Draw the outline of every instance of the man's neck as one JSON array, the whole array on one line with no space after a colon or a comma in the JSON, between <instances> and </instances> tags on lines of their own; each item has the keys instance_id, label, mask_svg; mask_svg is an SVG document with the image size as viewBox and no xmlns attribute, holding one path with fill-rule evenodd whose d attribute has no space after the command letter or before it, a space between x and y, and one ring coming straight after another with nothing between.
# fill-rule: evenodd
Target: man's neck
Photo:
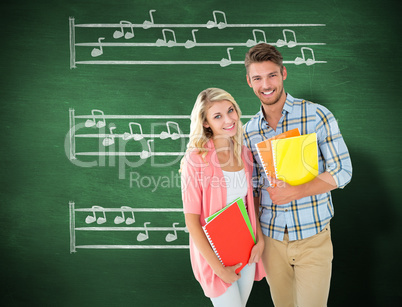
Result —
<instances>
[{"instance_id":1,"label":"man's neck","mask_svg":"<svg viewBox=\"0 0 402 307\"><path fill-rule=\"evenodd\" d=\"M286 95L284 95L284 99L281 100L283 101L279 101L273 105L266 105L262 104L262 108L263 114L270 127L276 131L277 126L282 116L282 111L286 101Z\"/></svg>"}]
</instances>

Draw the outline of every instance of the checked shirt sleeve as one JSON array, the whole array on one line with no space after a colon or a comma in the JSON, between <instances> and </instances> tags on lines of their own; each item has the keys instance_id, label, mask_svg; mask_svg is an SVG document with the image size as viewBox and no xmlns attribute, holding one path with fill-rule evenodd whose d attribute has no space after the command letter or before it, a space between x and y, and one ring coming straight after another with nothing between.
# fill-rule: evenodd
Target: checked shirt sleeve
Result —
<instances>
[{"instance_id":1,"label":"checked shirt sleeve","mask_svg":"<svg viewBox=\"0 0 402 307\"><path fill-rule=\"evenodd\" d=\"M324 170L330 173L336 181L338 188L343 188L350 182L352 175L352 166L350 156L346 145L339 129L338 124L332 113L323 106L318 106L316 113L316 129L319 148L321 152L324 164Z\"/></svg>"}]
</instances>

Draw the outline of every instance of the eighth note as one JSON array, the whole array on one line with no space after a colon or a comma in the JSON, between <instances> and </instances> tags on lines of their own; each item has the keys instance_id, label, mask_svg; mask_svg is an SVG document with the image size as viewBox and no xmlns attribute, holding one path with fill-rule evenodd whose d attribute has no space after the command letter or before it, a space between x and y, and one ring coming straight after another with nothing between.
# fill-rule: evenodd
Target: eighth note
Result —
<instances>
[{"instance_id":1,"label":"eighth note","mask_svg":"<svg viewBox=\"0 0 402 307\"><path fill-rule=\"evenodd\" d=\"M113 133L113 130L117 128L115 127L111 127L109 128L110 132L110 136L105 138L102 142L103 146L109 146L114 144L115 143L114 139L115 137Z\"/></svg>"},{"instance_id":2,"label":"eighth note","mask_svg":"<svg viewBox=\"0 0 402 307\"><path fill-rule=\"evenodd\" d=\"M146 159L150 157L152 155L152 151L150 146L150 142L153 142L153 140L148 140L147 142L148 148L148 152L147 150L143 150L140 154L140 158L142 159Z\"/></svg>"},{"instance_id":3,"label":"eighth note","mask_svg":"<svg viewBox=\"0 0 402 307\"><path fill-rule=\"evenodd\" d=\"M166 242L171 242L177 240L177 232L176 225L179 225L179 223L173 223L173 229L174 233L172 234L173 233L168 233L165 238Z\"/></svg>"},{"instance_id":4,"label":"eighth note","mask_svg":"<svg viewBox=\"0 0 402 307\"><path fill-rule=\"evenodd\" d=\"M152 27L154 25L153 12L156 12L156 10L150 10L149 13L151 21L145 20L143 24L143 29L148 29Z\"/></svg>"},{"instance_id":5,"label":"eighth note","mask_svg":"<svg viewBox=\"0 0 402 307\"><path fill-rule=\"evenodd\" d=\"M130 39L134 37L134 32L132 23L128 21L120 21L121 29L121 31L117 30L114 32L113 37L113 38L117 39L123 37L124 35L125 39ZM124 24L126 24L130 26L131 30L124 34Z\"/></svg>"},{"instance_id":6,"label":"eighth note","mask_svg":"<svg viewBox=\"0 0 402 307\"><path fill-rule=\"evenodd\" d=\"M130 122L129 125L130 133L126 132L123 135L123 140L128 140L132 138L136 141L143 139L143 133L141 124L134 122ZM138 126L140 133L135 133L134 134L132 126L135 125L133 126Z\"/></svg>"},{"instance_id":7,"label":"eighth note","mask_svg":"<svg viewBox=\"0 0 402 307\"><path fill-rule=\"evenodd\" d=\"M283 35L284 39L278 39L277 44L278 47L288 46L290 48L295 47L297 44L296 36L294 31L292 30L284 29L283 31ZM291 39L288 40L286 34L287 33L291 33L293 37L293 40Z\"/></svg>"},{"instance_id":8,"label":"eighth note","mask_svg":"<svg viewBox=\"0 0 402 307\"><path fill-rule=\"evenodd\" d=\"M210 29L214 27L218 27L218 29L222 29L226 27L227 26L227 22L225 13L221 11L216 11L218 10L214 11L213 12L214 21L208 21L206 26L209 30ZM224 20L224 22L217 22L217 14L219 14L223 16Z\"/></svg>"},{"instance_id":9,"label":"eighth note","mask_svg":"<svg viewBox=\"0 0 402 307\"><path fill-rule=\"evenodd\" d=\"M227 48L228 59L225 58L221 59L220 64L221 67L229 66L232 63L231 58L230 50L233 50L233 48L229 47L231 48Z\"/></svg>"},{"instance_id":10,"label":"eighth note","mask_svg":"<svg viewBox=\"0 0 402 307\"><path fill-rule=\"evenodd\" d=\"M99 48L94 48L91 53L92 58L93 57L96 57L102 55L103 53L103 49L101 41L105 39L104 37L100 37L99 39L98 37Z\"/></svg>"},{"instance_id":11,"label":"eighth note","mask_svg":"<svg viewBox=\"0 0 402 307\"><path fill-rule=\"evenodd\" d=\"M315 59L314 52L311 48L307 47L302 47L301 49L302 55L302 59L301 57L297 57L295 60L295 64L298 65L305 63L308 66L312 65L315 63ZM305 50L307 50L311 52L311 58L309 58L306 60Z\"/></svg>"},{"instance_id":12,"label":"eighth note","mask_svg":"<svg viewBox=\"0 0 402 307\"><path fill-rule=\"evenodd\" d=\"M197 30L199 29L194 29L193 28L192 33L193 40L187 40L184 46L185 46L186 49L188 49L192 48L196 46L196 41L195 32L199 31Z\"/></svg>"},{"instance_id":13,"label":"eighth note","mask_svg":"<svg viewBox=\"0 0 402 307\"><path fill-rule=\"evenodd\" d=\"M132 217L128 217L126 220L125 216L124 211L128 211L133 210L133 209L127 206L122 206L121 209L122 209L121 214L123 215L119 216L116 216L114 222L116 224L120 224L124 222L128 225L130 225L134 223L135 221L134 213L135 212L131 211L132 215Z\"/></svg>"},{"instance_id":14,"label":"eighth note","mask_svg":"<svg viewBox=\"0 0 402 307\"><path fill-rule=\"evenodd\" d=\"M257 40L256 34L257 32L262 34L263 35L263 39L261 42L261 39L258 43L266 43L266 35L264 31L257 29L255 29L252 31L254 40L249 39L246 43L247 48L248 47L251 47L257 44Z\"/></svg>"},{"instance_id":15,"label":"eighth note","mask_svg":"<svg viewBox=\"0 0 402 307\"><path fill-rule=\"evenodd\" d=\"M176 40L175 33L173 30L169 29L162 29L163 39L157 39L156 44L157 47L163 46L172 47L176 44ZM168 32L172 34L173 38L173 40L170 39L168 40L167 41L166 32Z\"/></svg>"},{"instance_id":16,"label":"eighth note","mask_svg":"<svg viewBox=\"0 0 402 307\"><path fill-rule=\"evenodd\" d=\"M137 241L139 241L139 242L147 240L149 237L147 226L147 225L151 223L150 222L146 222L145 224L144 222L144 227L145 233L139 233L137 236Z\"/></svg>"},{"instance_id":17,"label":"eighth note","mask_svg":"<svg viewBox=\"0 0 402 307\"><path fill-rule=\"evenodd\" d=\"M88 224L90 224L96 221L98 225L99 224L102 224L106 222L106 217L105 212L103 208L99 206L92 206L93 213L92 217L91 215L89 215L86 217L85 222ZM96 218L96 211L100 211L103 213L103 217Z\"/></svg>"},{"instance_id":18,"label":"eighth note","mask_svg":"<svg viewBox=\"0 0 402 307\"><path fill-rule=\"evenodd\" d=\"M163 139L170 138L173 140L179 139L180 137L180 129L178 123L170 121L166 122L167 132L163 131L160 135L160 139ZM170 125L172 125L177 128L178 133L171 133L170 129Z\"/></svg>"},{"instance_id":19,"label":"eighth note","mask_svg":"<svg viewBox=\"0 0 402 307\"><path fill-rule=\"evenodd\" d=\"M92 119L88 119L85 123L85 127L91 127L95 126L98 128L102 128L106 126L106 122L105 120L103 111L99 110L92 109L94 110L91 111L92 117ZM96 117L95 113L99 113L102 117L102 120L98 121L97 121L95 117Z\"/></svg>"}]
</instances>

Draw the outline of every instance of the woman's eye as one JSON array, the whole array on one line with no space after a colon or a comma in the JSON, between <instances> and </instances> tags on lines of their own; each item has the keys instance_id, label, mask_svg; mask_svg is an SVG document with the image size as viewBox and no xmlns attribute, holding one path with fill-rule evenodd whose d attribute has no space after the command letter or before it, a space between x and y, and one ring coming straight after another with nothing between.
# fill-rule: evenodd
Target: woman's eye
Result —
<instances>
[{"instance_id":1,"label":"woman's eye","mask_svg":"<svg viewBox=\"0 0 402 307\"><path fill-rule=\"evenodd\" d=\"M217 119L221 118L221 115L217 115L213 118Z\"/></svg>"}]
</instances>

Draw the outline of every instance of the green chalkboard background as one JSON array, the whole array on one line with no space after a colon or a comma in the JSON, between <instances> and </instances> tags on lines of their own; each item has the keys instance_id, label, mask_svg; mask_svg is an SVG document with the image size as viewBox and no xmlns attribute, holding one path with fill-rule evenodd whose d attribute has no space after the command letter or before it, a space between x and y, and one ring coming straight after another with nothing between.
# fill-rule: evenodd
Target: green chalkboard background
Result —
<instances>
[{"instance_id":1,"label":"green chalkboard background","mask_svg":"<svg viewBox=\"0 0 402 307\"><path fill-rule=\"evenodd\" d=\"M115 24L123 20L140 24L149 19L152 9L155 24L206 24L215 9L226 13L228 24L324 24L318 27L284 27L264 28L268 42L277 42L285 28L296 31L298 42L318 42L326 45L312 46L317 60L328 63L289 65L285 89L294 96L325 105L334 113L350 151L354 168L353 180L344 190L334 191L335 217L332 222L334 251L333 274L328 306L393 306L402 299L400 288L401 223L402 209L398 194L401 182L401 104L397 95L401 86L401 19L398 12L398 1L329 0L303 1L171 0L167 1L145 0L98 1L76 0L34 1L16 0L3 5L1 24L1 186L0 213L1 243L1 302L7 306L207 306L209 302L192 276L187 249L75 249L71 247L71 202L79 209L101 206L105 208L181 208L180 183L177 179L178 158L173 156L153 156L145 160L134 157L106 157L82 156L70 160L70 108L76 116L90 115L93 109L102 110L105 115L189 115L198 93L208 87L221 87L230 92L239 103L245 116L258 112L259 102L246 83L244 66L234 63L223 68L218 64L193 65L101 65L79 64L71 68L69 17L74 17L75 24ZM136 240L138 234L145 231L72 231L77 245L106 244L118 245L143 244L187 245L188 235L183 231L184 219L180 212L136 212L136 223L125 227L142 227L147 221L149 227L181 227L176 241L169 243L165 239L170 230L149 233L149 239L142 242ZM219 61L227 56L227 46L193 47L143 47L130 48L106 47L96 60L171 61ZM105 42L155 43L162 35L162 28L135 28L134 39L113 39L114 28L92 29L76 27L76 43L97 42L99 37L105 37ZM252 37L252 28L199 29L195 34L199 43L244 43ZM255 283L247 306L272 306L266 281ZM153 151L182 151L186 140L154 139ZM100 138L75 138L75 152L91 152L103 147ZM147 143L116 139L116 144L105 148L137 152L147 147ZM161 134L167 119L147 119L141 121L145 133ZM107 119L104 134L113 126L117 135L127 132L130 119ZM76 61L95 60L89 54L95 46L75 46ZM101 129L83 127L88 118L76 117L76 133L97 134ZM289 48L285 46L280 48L286 60L293 61L301 52L300 46ZM232 46L231 61L243 61L247 46ZM176 41L183 43L190 39L193 28L177 28ZM88 227L85 218L92 212L76 211L75 227ZM175 119L184 134L189 133L189 119ZM120 212L106 212L107 221L103 226L114 227L113 220ZM153 187L151 178L164 181L163 186Z\"/></svg>"}]
</instances>

